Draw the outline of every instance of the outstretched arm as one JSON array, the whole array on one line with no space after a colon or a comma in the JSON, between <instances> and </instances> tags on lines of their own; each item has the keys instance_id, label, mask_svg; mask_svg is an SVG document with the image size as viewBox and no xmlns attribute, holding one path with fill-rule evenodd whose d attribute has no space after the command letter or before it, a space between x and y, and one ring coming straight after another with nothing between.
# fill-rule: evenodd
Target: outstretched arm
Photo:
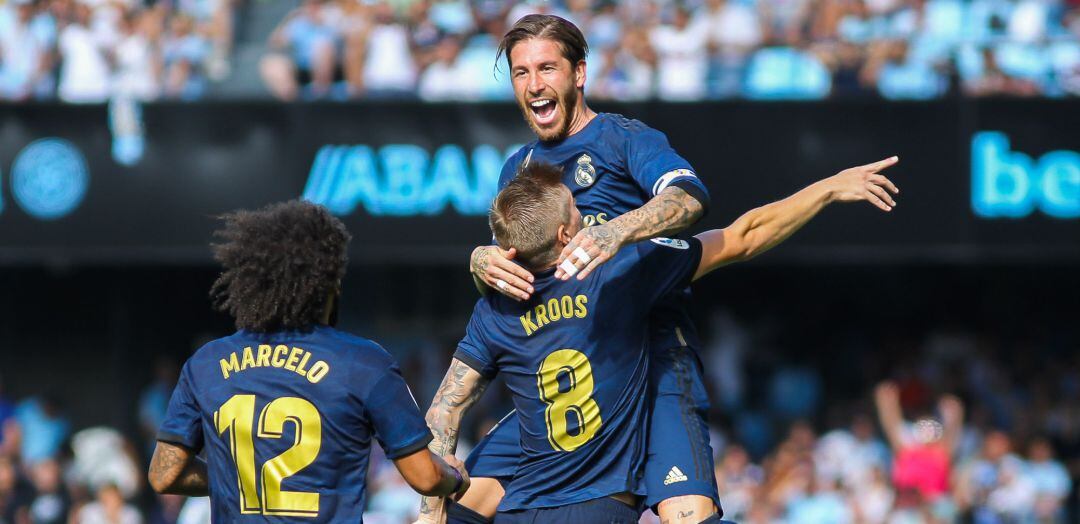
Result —
<instances>
[{"instance_id":1,"label":"outstretched arm","mask_svg":"<svg viewBox=\"0 0 1080 524\"><path fill-rule=\"evenodd\" d=\"M156 492L192 496L208 496L208 476L206 463L197 457L192 451L185 447L158 441L152 457L148 477L150 484Z\"/></svg>"},{"instance_id":2,"label":"outstretched arm","mask_svg":"<svg viewBox=\"0 0 1080 524\"><path fill-rule=\"evenodd\" d=\"M892 449L897 452L903 448L903 440L902 435L904 422L899 397L899 390L893 382L884 382L875 387L875 402L880 422Z\"/></svg>"},{"instance_id":3,"label":"outstretched arm","mask_svg":"<svg viewBox=\"0 0 1080 524\"><path fill-rule=\"evenodd\" d=\"M680 187L669 186L639 208L624 214L606 223L582 229L564 249L557 260L556 278L567 280L574 274L562 270L562 262L569 258L578 268L577 276L579 280L586 278L596 267L613 257L623 246L639 241L680 232L698 220L704 213L704 207L699 200ZM573 254L579 247L588 254L589 260L586 264Z\"/></svg>"},{"instance_id":4,"label":"outstretched arm","mask_svg":"<svg viewBox=\"0 0 1080 524\"><path fill-rule=\"evenodd\" d=\"M723 265L752 258L778 245L802 227L825 207L834 202L868 201L884 211L889 211L897 204L889 193L897 194L899 190L891 181L878 172L895 164L899 160L895 156L878 162L845 170L831 177L819 181L782 200L759 207L745 213L727 228L708 231L696 236L702 243L702 259L694 279L698 278Z\"/></svg>"},{"instance_id":5,"label":"outstretched arm","mask_svg":"<svg viewBox=\"0 0 1080 524\"><path fill-rule=\"evenodd\" d=\"M467 411L483 393L490 381L465 363L455 358L451 363L450 367L434 397L426 416L426 420L434 436L434 440L429 445L430 451L439 456L451 456L455 453L461 420ZM437 497L425 497L421 502L420 521L438 523L445 522L444 499Z\"/></svg>"}]
</instances>

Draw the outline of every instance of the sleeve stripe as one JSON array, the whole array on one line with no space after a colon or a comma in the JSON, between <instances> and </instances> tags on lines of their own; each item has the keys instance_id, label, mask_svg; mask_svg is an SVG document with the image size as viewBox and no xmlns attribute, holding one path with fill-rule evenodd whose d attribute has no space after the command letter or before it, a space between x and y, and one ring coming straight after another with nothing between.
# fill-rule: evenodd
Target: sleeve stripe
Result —
<instances>
[{"instance_id":1,"label":"sleeve stripe","mask_svg":"<svg viewBox=\"0 0 1080 524\"><path fill-rule=\"evenodd\" d=\"M476 371L482 376L486 378L491 378L495 375L490 368L481 361L468 353L459 349L454 353L453 358L457 359Z\"/></svg>"},{"instance_id":2,"label":"sleeve stripe","mask_svg":"<svg viewBox=\"0 0 1080 524\"><path fill-rule=\"evenodd\" d=\"M156 436L156 440L159 441L171 444L179 445L195 451L201 451L200 447L195 444L190 438L186 438L181 435L163 431L159 431Z\"/></svg>"},{"instance_id":3,"label":"sleeve stripe","mask_svg":"<svg viewBox=\"0 0 1080 524\"><path fill-rule=\"evenodd\" d=\"M652 194L655 196L664 190L673 182L680 179L697 178L693 171L686 169L676 169L668 172L659 178L654 184Z\"/></svg>"}]
</instances>

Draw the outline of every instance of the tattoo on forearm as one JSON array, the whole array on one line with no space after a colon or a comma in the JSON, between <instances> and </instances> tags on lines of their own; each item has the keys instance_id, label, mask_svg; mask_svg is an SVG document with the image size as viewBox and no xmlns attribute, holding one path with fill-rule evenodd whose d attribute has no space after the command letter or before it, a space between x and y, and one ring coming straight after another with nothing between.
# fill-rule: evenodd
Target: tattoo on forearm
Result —
<instances>
[{"instance_id":1,"label":"tattoo on forearm","mask_svg":"<svg viewBox=\"0 0 1080 524\"><path fill-rule=\"evenodd\" d=\"M433 434L434 438L428 447L434 453L440 456L449 455L455 452L458 439L460 422L465 413L483 393L490 381L459 360L454 359L435 395L426 416L426 421ZM443 508L443 500L438 497L424 497L421 503L420 514L429 518L441 512Z\"/></svg>"},{"instance_id":2,"label":"tattoo on forearm","mask_svg":"<svg viewBox=\"0 0 1080 524\"><path fill-rule=\"evenodd\" d=\"M205 462L172 445L164 443L159 443L152 458L148 476L152 484L165 487L165 492L192 496L206 496L208 492L208 476Z\"/></svg>"},{"instance_id":3,"label":"tattoo on forearm","mask_svg":"<svg viewBox=\"0 0 1080 524\"><path fill-rule=\"evenodd\" d=\"M620 216L608 223L629 243L656 237L680 232L700 218L704 212L704 208L698 200L679 187L668 187L640 208Z\"/></svg>"}]
</instances>

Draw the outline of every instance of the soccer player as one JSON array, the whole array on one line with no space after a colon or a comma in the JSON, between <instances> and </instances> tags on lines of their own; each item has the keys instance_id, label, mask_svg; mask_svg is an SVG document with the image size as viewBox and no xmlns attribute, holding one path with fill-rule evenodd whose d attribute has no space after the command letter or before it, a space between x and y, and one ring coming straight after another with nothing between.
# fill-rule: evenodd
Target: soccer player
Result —
<instances>
[{"instance_id":1,"label":"soccer player","mask_svg":"<svg viewBox=\"0 0 1080 524\"><path fill-rule=\"evenodd\" d=\"M238 332L204 345L185 363L161 427L148 478L156 492L210 497L214 522L239 522L244 515L301 517L310 522L360 522L365 505L365 479L372 436L376 437L410 486L425 495L442 496L465 491L469 483L462 464L452 456L441 459L426 448L432 437L393 358L375 342L333 329L340 284L346 270L348 234L343 224L321 207L302 201L289 201L254 211L240 211L227 215L214 251L224 270L210 291L216 307L234 317ZM195 457L205 447L207 461Z\"/></svg>"},{"instance_id":2,"label":"soccer player","mask_svg":"<svg viewBox=\"0 0 1080 524\"><path fill-rule=\"evenodd\" d=\"M520 302L495 293L480 298L448 371L428 411L427 421L436 437L431 446L453 453L461 419L496 373L503 373L518 415L521 456L498 507L496 522L637 522L637 495L646 494L640 475L645 466L648 425L648 319L654 304L668 293L723 265L755 256L784 240L831 202L866 200L865 183L897 191L893 184L877 172L897 162L896 157L848 170L812 185L788 198L747 212L727 228L705 232L690 240L660 239L633 244L584 279L562 280L556 277L558 256L584 226L571 191L564 185L562 168L532 161L498 194L490 211L490 225L500 249L516 249L516 261L536 276L532 298ZM426 500L422 513L430 520L441 519L434 501ZM457 515L454 519L479 521L481 515ZM700 521L720 521L715 511Z\"/></svg>"},{"instance_id":3,"label":"soccer player","mask_svg":"<svg viewBox=\"0 0 1080 524\"><path fill-rule=\"evenodd\" d=\"M584 278L624 247L641 240L677 234L703 216L709 204L708 192L689 163L674 151L663 134L640 122L614 114L596 114L585 103L587 41L576 26L554 15L528 15L519 20L506 34L500 46L500 54L505 52L516 100L537 141L528 144L506 161L498 185L505 188L520 166L539 160L562 167L564 183L573 193L586 225L561 252L556 267L569 260L568 272L557 268L555 278ZM650 319L650 369L649 390L652 414L645 480L648 485L647 503L665 522L693 524L720 510L705 417L709 407L701 366L695 349L699 344L696 330L686 311L688 291L674 290L656 304ZM468 509L490 519L502 493L502 484L512 475L521 451L513 412L476 447L466 462L473 481L472 488L452 510ZM471 269L483 292L492 288L509 297L527 301L534 291L533 274L513 261L516 250L483 245L472 252ZM868 182L861 190L865 198L886 211L896 204L883 188Z\"/></svg>"}]
</instances>

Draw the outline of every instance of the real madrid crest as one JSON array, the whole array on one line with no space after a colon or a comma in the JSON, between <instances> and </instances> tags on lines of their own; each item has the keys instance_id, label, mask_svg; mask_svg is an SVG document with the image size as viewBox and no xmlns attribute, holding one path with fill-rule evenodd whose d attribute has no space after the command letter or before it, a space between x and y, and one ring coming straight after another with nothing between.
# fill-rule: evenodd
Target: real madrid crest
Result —
<instances>
[{"instance_id":1,"label":"real madrid crest","mask_svg":"<svg viewBox=\"0 0 1080 524\"><path fill-rule=\"evenodd\" d=\"M591 163L591 156L584 154L577 159L577 166L575 172L575 182L582 187L587 187L592 185L596 179L596 172Z\"/></svg>"}]
</instances>

